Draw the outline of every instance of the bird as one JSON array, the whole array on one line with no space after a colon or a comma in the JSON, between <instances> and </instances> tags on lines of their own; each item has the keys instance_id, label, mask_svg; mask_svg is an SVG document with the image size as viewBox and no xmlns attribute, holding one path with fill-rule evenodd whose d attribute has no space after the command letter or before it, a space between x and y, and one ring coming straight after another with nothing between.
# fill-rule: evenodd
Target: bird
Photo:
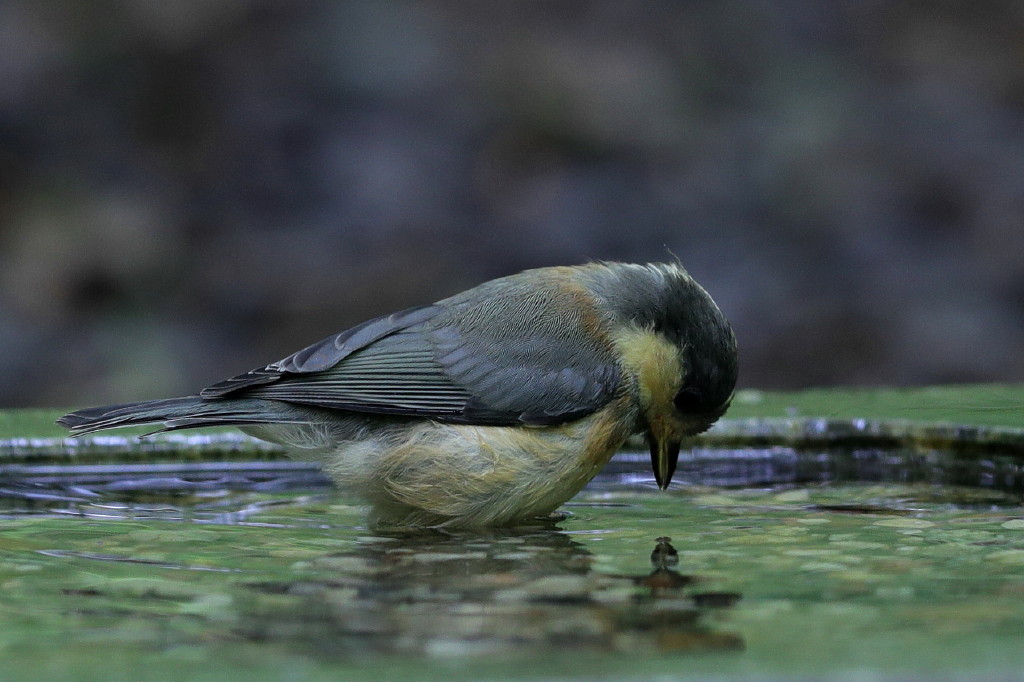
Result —
<instances>
[{"instance_id":1,"label":"bird","mask_svg":"<svg viewBox=\"0 0 1024 682\"><path fill-rule=\"evenodd\" d=\"M683 439L705 431L729 408L738 372L737 342L731 326L712 298L678 262L645 264L597 261L576 265L536 268L492 280L442 300L378 317L321 340L278 361L209 386L193 396L81 409L57 420L73 437L112 428L158 423L157 432L228 424L260 439L283 445L292 457L318 462L335 483L368 503L371 526L489 527L519 525L549 516L586 485L634 433L647 435L656 485L664 491L672 480Z\"/></svg>"}]
</instances>

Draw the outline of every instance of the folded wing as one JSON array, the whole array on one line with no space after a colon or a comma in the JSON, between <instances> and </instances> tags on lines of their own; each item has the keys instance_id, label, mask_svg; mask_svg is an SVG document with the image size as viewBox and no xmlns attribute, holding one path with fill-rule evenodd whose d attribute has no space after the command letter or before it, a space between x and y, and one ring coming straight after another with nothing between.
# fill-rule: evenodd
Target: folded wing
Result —
<instances>
[{"instance_id":1,"label":"folded wing","mask_svg":"<svg viewBox=\"0 0 1024 682\"><path fill-rule=\"evenodd\" d=\"M422 417L445 422L491 425L550 425L572 420L590 413L607 403L618 389L619 371L613 355L578 296L562 296L557 288L520 284L508 277L503 287L493 282L438 303L378 318L312 345L280 361L209 387L200 394L211 401L227 397L265 398L346 411Z\"/></svg>"}]
</instances>

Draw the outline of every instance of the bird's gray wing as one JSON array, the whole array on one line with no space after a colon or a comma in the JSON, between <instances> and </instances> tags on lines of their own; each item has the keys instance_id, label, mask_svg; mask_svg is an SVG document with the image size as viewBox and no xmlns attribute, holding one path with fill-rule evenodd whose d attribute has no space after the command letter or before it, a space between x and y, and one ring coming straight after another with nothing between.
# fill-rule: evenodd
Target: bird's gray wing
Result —
<instances>
[{"instance_id":1,"label":"bird's gray wing","mask_svg":"<svg viewBox=\"0 0 1024 682\"><path fill-rule=\"evenodd\" d=\"M546 270L549 281L539 280L539 270L487 283L438 303L441 310L428 324L425 333L446 376L472 393L463 413L467 421L504 418L511 422L535 425L556 424L584 416L606 404L619 389L620 369L606 332L607 324L589 295Z\"/></svg>"},{"instance_id":2,"label":"bird's gray wing","mask_svg":"<svg viewBox=\"0 0 1024 682\"><path fill-rule=\"evenodd\" d=\"M497 425L561 423L588 414L608 402L618 387L619 371L608 345L592 332L576 301L561 300L542 289L490 291L486 285L431 306L413 309L371 321L313 345L281 361L208 388L201 394L209 399L227 396L267 398L349 411L425 417L447 422Z\"/></svg>"}]
</instances>

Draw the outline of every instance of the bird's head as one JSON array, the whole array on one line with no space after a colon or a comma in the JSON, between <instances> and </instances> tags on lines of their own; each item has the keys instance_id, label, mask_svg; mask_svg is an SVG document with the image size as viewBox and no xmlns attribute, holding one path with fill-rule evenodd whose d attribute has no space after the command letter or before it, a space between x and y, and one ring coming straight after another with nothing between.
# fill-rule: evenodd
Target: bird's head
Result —
<instances>
[{"instance_id":1,"label":"bird's head","mask_svg":"<svg viewBox=\"0 0 1024 682\"><path fill-rule=\"evenodd\" d=\"M677 264L659 264L644 266L618 265L611 268L617 279L614 294L610 287L605 299L614 311L614 340L624 374L631 379L639 414L639 430L645 431L649 439L655 478L660 488L667 488L675 470L682 439L705 431L727 410L737 378L737 346L731 327L711 297Z\"/></svg>"}]
</instances>

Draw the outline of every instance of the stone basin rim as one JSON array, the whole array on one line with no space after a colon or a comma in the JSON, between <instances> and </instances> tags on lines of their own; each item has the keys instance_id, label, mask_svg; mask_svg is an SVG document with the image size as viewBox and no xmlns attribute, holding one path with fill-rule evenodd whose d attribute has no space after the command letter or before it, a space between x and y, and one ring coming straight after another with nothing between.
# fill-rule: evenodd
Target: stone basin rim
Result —
<instances>
[{"instance_id":1,"label":"stone basin rim","mask_svg":"<svg viewBox=\"0 0 1024 682\"><path fill-rule=\"evenodd\" d=\"M784 446L799 450L818 448L850 448L869 447L885 449L903 448L953 451L958 454L973 455L993 454L1024 457L1024 428L905 420L793 417L789 418L761 418L723 419L707 432L688 440L685 446L695 448L748 448ZM158 433L142 438L136 435L96 434L73 438L24 438L0 439L0 465L22 463L80 464L94 462L217 461L264 459L269 460L287 459L284 449L237 432ZM643 438L636 437L627 441L626 448L644 449Z\"/></svg>"}]
</instances>

